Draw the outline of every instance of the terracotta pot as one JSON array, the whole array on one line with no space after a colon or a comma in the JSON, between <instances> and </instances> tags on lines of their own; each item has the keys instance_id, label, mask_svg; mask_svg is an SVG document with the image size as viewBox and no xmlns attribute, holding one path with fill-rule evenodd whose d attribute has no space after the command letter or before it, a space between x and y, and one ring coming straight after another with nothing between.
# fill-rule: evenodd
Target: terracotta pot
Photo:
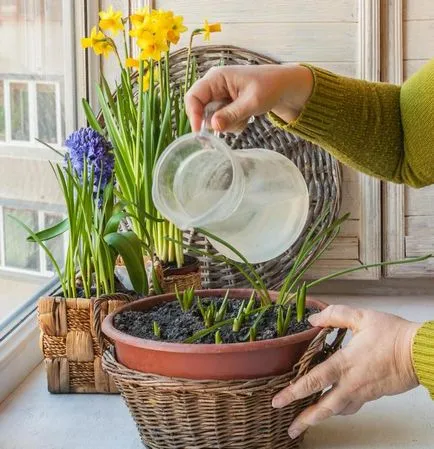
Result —
<instances>
[{"instance_id":1,"label":"terracotta pot","mask_svg":"<svg viewBox=\"0 0 434 449\"><path fill-rule=\"evenodd\" d=\"M313 328L294 335L268 340L252 342L229 344L188 344L153 341L131 336L117 330L113 325L113 317L117 314L127 310L147 310L160 303L172 301L176 299L174 294L165 294L136 301L121 308L106 317L102 325L102 330L115 344L117 360L126 367L142 372L163 375L163 376L193 379L216 379L220 380L256 378L283 374L288 372L300 358L316 335L320 332L320 328ZM200 297L224 297L226 289L196 291L196 295ZM230 298L237 299L248 299L253 291L249 289L233 289L230 293ZM308 298L307 305L321 310L328 306L325 303ZM269 292L273 300L277 299L278 292Z\"/></svg>"}]
</instances>

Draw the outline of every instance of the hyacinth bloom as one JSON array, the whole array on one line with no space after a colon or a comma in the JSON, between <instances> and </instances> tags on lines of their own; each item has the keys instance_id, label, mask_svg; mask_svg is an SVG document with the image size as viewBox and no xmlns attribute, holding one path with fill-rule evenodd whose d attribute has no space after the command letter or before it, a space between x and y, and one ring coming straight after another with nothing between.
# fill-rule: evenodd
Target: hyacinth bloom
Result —
<instances>
[{"instance_id":1,"label":"hyacinth bloom","mask_svg":"<svg viewBox=\"0 0 434 449\"><path fill-rule=\"evenodd\" d=\"M94 192L98 193L98 187L102 190L111 181L114 167L114 158L111 144L105 138L92 128L88 127L75 131L66 139L65 144L68 150L65 157L69 159L73 168L81 180L83 177L84 166L86 162L88 172L87 176L89 177L93 169L94 177Z\"/></svg>"}]
</instances>

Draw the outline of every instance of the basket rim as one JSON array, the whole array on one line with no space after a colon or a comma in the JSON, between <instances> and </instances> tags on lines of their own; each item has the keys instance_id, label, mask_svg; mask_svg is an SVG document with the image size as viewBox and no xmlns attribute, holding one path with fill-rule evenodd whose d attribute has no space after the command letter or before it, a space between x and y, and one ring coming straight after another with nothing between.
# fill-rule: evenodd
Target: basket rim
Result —
<instances>
[{"instance_id":1,"label":"basket rim","mask_svg":"<svg viewBox=\"0 0 434 449\"><path fill-rule=\"evenodd\" d=\"M323 328L316 327L294 334L282 337L271 339L252 342L213 344L203 344L177 343L162 341L157 341L136 337L122 332L115 328L113 322L115 315L128 310L139 310L149 302L155 303L175 301L176 297L176 293L167 293L137 300L123 306L106 316L102 324L102 330L105 335L117 344L117 342L138 348L164 352L177 353L208 354L214 354L236 352L245 352L263 350L296 344L308 340L313 340ZM205 289L195 291L195 295L200 297L219 296L224 296L227 290L229 290L231 299L248 299L254 290L250 289L234 288L236 289ZM328 307L328 303L307 296L306 304L322 310ZM278 291L269 291L271 297L273 301L277 299Z\"/></svg>"}]
</instances>

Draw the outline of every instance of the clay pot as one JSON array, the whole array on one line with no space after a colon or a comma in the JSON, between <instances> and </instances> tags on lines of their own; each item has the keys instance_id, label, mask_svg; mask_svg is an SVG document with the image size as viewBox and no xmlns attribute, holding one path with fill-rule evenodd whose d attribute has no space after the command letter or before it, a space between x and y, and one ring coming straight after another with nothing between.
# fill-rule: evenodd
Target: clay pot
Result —
<instances>
[{"instance_id":1,"label":"clay pot","mask_svg":"<svg viewBox=\"0 0 434 449\"><path fill-rule=\"evenodd\" d=\"M113 325L113 317L117 314L127 310L147 310L161 303L176 300L175 294L165 294L136 301L121 308L106 317L102 324L103 333L114 342L117 360L126 367L142 372L163 375L163 376L193 379L212 379L223 380L256 378L283 374L288 372L300 358L316 335L320 332L320 328L313 328L300 333L270 340L230 344L189 344L162 342L143 339L126 334L117 330ZM198 297L223 297L227 291L223 289L195 291ZM248 299L253 291L249 289L232 289L229 297L235 299ZM328 306L325 303L311 299L307 299L307 306L322 309ZM277 299L278 292L269 292L273 300Z\"/></svg>"}]
</instances>

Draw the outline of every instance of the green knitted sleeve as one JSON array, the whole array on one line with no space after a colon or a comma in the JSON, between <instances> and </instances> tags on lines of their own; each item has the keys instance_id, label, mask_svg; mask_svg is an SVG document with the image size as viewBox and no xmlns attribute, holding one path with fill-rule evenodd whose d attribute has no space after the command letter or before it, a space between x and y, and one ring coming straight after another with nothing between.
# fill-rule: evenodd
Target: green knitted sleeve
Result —
<instances>
[{"instance_id":1,"label":"green knitted sleeve","mask_svg":"<svg viewBox=\"0 0 434 449\"><path fill-rule=\"evenodd\" d=\"M418 331L414 340L412 352L414 369L421 384L428 389L432 399L434 400L434 321L432 321L424 324Z\"/></svg>"},{"instance_id":2,"label":"green knitted sleeve","mask_svg":"<svg viewBox=\"0 0 434 449\"><path fill-rule=\"evenodd\" d=\"M313 73L314 85L312 94L300 115L294 122L286 123L275 115L270 114L274 124L322 147L343 163L369 175L385 180L420 187L434 183L434 121L425 119L434 115L434 81L429 76L415 75L401 87L389 84L369 82L340 76L316 67L306 65ZM413 98L428 88L432 96L423 95L417 99ZM429 70L434 78L434 63ZM432 137L428 143L425 139L428 135Z\"/></svg>"}]
</instances>

